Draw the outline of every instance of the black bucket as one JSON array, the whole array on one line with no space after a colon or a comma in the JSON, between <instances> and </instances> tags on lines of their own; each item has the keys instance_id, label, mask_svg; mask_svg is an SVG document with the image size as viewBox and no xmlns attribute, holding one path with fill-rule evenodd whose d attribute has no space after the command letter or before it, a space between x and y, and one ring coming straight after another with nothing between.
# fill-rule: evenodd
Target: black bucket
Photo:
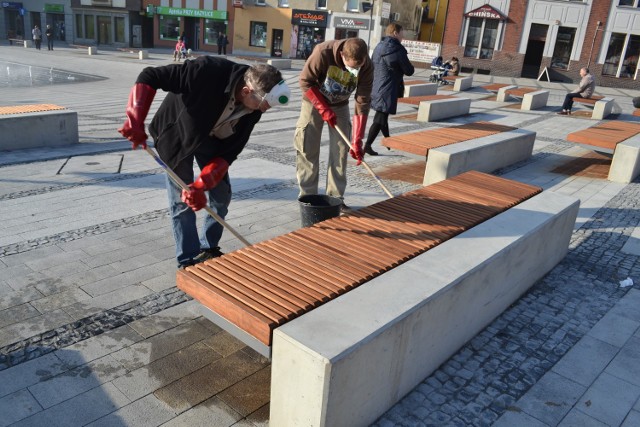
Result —
<instances>
[{"instance_id":1,"label":"black bucket","mask_svg":"<svg viewBox=\"0 0 640 427\"><path fill-rule=\"evenodd\" d=\"M342 199L336 197L324 195L306 195L300 197L298 200L300 205L301 217L301 222L303 227L310 226L321 221L339 216L340 212L340 207L342 203Z\"/></svg>"}]
</instances>

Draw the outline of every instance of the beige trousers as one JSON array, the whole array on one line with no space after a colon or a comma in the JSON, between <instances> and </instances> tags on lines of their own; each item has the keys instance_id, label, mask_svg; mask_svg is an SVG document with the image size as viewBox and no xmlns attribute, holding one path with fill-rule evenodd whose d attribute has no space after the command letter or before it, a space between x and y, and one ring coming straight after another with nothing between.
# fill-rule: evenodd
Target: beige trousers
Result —
<instances>
[{"instance_id":1,"label":"beige trousers","mask_svg":"<svg viewBox=\"0 0 640 427\"><path fill-rule=\"evenodd\" d=\"M311 102L303 97L300 117L297 123L294 138L294 147L296 151L296 172L300 190L299 196L318 194L319 174L320 150L324 121ZM343 199L347 181L346 176L347 158L350 146L343 142L339 132L327 125L329 130L329 152L326 189L325 194ZM351 135L351 118L348 105L332 108L337 117L337 125L349 139Z\"/></svg>"}]
</instances>

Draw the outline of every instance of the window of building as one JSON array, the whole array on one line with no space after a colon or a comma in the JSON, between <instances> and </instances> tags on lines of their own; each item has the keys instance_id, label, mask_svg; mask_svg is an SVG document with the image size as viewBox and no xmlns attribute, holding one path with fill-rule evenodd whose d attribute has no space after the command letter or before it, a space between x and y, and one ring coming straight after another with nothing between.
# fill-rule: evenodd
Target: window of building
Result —
<instances>
[{"instance_id":1,"label":"window of building","mask_svg":"<svg viewBox=\"0 0 640 427\"><path fill-rule=\"evenodd\" d=\"M92 15L84 15L84 20L85 38L90 39L95 39L95 31L94 16Z\"/></svg>"},{"instance_id":2,"label":"window of building","mask_svg":"<svg viewBox=\"0 0 640 427\"><path fill-rule=\"evenodd\" d=\"M602 74L616 77L627 78L636 78L638 75L638 55L640 51L640 35L635 35L619 33L613 33L610 38L609 45L603 68Z\"/></svg>"},{"instance_id":3,"label":"window of building","mask_svg":"<svg viewBox=\"0 0 640 427\"><path fill-rule=\"evenodd\" d=\"M356 12L360 11L359 10L360 1L358 0L347 0L347 11Z\"/></svg>"},{"instance_id":4,"label":"window of building","mask_svg":"<svg viewBox=\"0 0 640 427\"><path fill-rule=\"evenodd\" d=\"M286 8L289 7L289 0L278 0L278 7Z\"/></svg>"},{"instance_id":5,"label":"window of building","mask_svg":"<svg viewBox=\"0 0 640 427\"><path fill-rule=\"evenodd\" d=\"M555 68L568 69L571 54L573 47L575 37L576 29L568 27L559 27L553 54L551 61L551 67Z\"/></svg>"},{"instance_id":6,"label":"window of building","mask_svg":"<svg viewBox=\"0 0 640 427\"><path fill-rule=\"evenodd\" d=\"M467 37L466 37L464 57L472 57L480 59L492 59L493 53L496 46L498 31L499 20L495 19L470 18L468 22Z\"/></svg>"},{"instance_id":7,"label":"window of building","mask_svg":"<svg viewBox=\"0 0 640 427\"><path fill-rule=\"evenodd\" d=\"M84 31L82 23L83 23L83 17L81 14L77 14L76 16L75 14L75 25L76 37L79 38L84 38Z\"/></svg>"},{"instance_id":8,"label":"window of building","mask_svg":"<svg viewBox=\"0 0 640 427\"><path fill-rule=\"evenodd\" d=\"M327 0L316 0L316 8L319 9L327 9Z\"/></svg>"},{"instance_id":9,"label":"window of building","mask_svg":"<svg viewBox=\"0 0 640 427\"><path fill-rule=\"evenodd\" d=\"M266 47L267 31L267 22L262 22L250 21L250 46L261 47Z\"/></svg>"},{"instance_id":10,"label":"window of building","mask_svg":"<svg viewBox=\"0 0 640 427\"><path fill-rule=\"evenodd\" d=\"M619 6L638 7L640 7L640 0L619 0L618 5Z\"/></svg>"},{"instance_id":11,"label":"window of building","mask_svg":"<svg viewBox=\"0 0 640 427\"><path fill-rule=\"evenodd\" d=\"M176 17L164 15L159 15L159 24L158 28L159 32L159 38L162 40L175 40L177 41L180 35L180 17Z\"/></svg>"},{"instance_id":12,"label":"window of building","mask_svg":"<svg viewBox=\"0 0 640 427\"><path fill-rule=\"evenodd\" d=\"M124 43L125 41L125 21L123 17L114 17L115 33L115 42Z\"/></svg>"},{"instance_id":13,"label":"window of building","mask_svg":"<svg viewBox=\"0 0 640 427\"><path fill-rule=\"evenodd\" d=\"M266 0L255 0L256 3L254 3L258 6L266 6Z\"/></svg>"},{"instance_id":14,"label":"window of building","mask_svg":"<svg viewBox=\"0 0 640 427\"><path fill-rule=\"evenodd\" d=\"M226 34L227 28L225 22L217 20L205 19L205 32L204 43L208 45L217 45L217 41L219 33L221 32Z\"/></svg>"}]
</instances>

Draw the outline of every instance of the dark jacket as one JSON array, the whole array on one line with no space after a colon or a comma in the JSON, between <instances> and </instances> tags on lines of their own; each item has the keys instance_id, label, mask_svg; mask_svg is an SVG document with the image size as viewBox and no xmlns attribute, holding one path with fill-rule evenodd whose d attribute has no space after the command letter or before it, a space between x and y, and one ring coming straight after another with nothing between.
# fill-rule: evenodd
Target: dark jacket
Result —
<instances>
[{"instance_id":1,"label":"dark jacket","mask_svg":"<svg viewBox=\"0 0 640 427\"><path fill-rule=\"evenodd\" d=\"M223 58L201 56L196 59L187 61L181 64L145 68L138 77L137 83L143 83L155 88L169 92L150 123L149 130L161 159L171 168L175 168L179 161L192 154L202 144L212 144L216 147L213 157L223 157L230 165L244 148L256 123L260 120L262 113L257 110L240 118L235 128L237 132L223 140L209 135L229 100L236 81L241 81L248 66L232 62Z\"/></svg>"},{"instance_id":2,"label":"dark jacket","mask_svg":"<svg viewBox=\"0 0 640 427\"><path fill-rule=\"evenodd\" d=\"M405 47L401 44L399 40L393 37L384 37L374 50L372 57L372 61L374 65L374 75L372 95L371 108L377 111L392 114L396 114L397 100L399 95L399 87L404 75L411 76L414 72L414 66L410 63Z\"/></svg>"}]
</instances>

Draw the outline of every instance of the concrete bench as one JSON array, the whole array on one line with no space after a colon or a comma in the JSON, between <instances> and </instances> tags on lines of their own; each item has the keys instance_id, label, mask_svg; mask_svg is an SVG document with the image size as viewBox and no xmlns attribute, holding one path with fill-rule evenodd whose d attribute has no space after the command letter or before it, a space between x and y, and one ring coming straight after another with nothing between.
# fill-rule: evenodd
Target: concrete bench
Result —
<instances>
[{"instance_id":1,"label":"concrete bench","mask_svg":"<svg viewBox=\"0 0 640 427\"><path fill-rule=\"evenodd\" d=\"M442 79L453 83L453 91L458 92L467 90L471 88L473 84L473 75L470 75L466 77L458 76L447 76Z\"/></svg>"},{"instance_id":2,"label":"concrete bench","mask_svg":"<svg viewBox=\"0 0 640 427\"><path fill-rule=\"evenodd\" d=\"M68 46L73 48L80 49L86 49L89 56L90 55L95 55L98 53L97 46L91 46L79 45L69 44Z\"/></svg>"},{"instance_id":3,"label":"concrete bench","mask_svg":"<svg viewBox=\"0 0 640 427\"><path fill-rule=\"evenodd\" d=\"M147 50L141 49L137 49L119 48L120 51L137 55L139 60L148 59L149 57L149 51Z\"/></svg>"},{"instance_id":4,"label":"concrete bench","mask_svg":"<svg viewBox=\"0 0 640 427\"><path fill-rule=\"evenodd\" d=\"M548 102L549 94L549 90L539 90L531 88L520 88L514 85L506 86L499 89L496 100L498 102L506 102L509 96L520 98L522 99L521 110L526 110L528 111L546 107Z\"/></svg>"},{"instance_id":5,"label":"concrete bench","mask_svg":"<svg viewBox=\"0 0 640 427\"><path fill-rule=\"evenodd\" d=\"M267 60L267 63L278 69L290 69L291 67L291 59L283 59L285 58L275 59L272 58Z\"/></svg>"},{"instance_id":6,"label":"concrete bench","mask_svg":"<svg viewBox=\"0 0 640 427\"><path fill-rule=\"evenodd\" d=\"M452 96L445 99L439 99L425 100L420 102L418 112L417 121L422 122L430 122L469 114L471 102L471 99Z\"/></svg>"},{"instance_id":7,"label":"concrete bench","mask_svg":"<svg viewBox=\"0 0 640 427\"><path fill-rule=\"evenodd\" d=\"M640 172L640 123L625 122L619 121L610 121L583 130L571 133L567 137L568 141L586 145L596 147L602 151L613 153L613 157L610 169L608 175L608 180L615 182L626 183L630 183L637 177Z\"/></svg>"},{"instance_id":8,"label":"concrete bench","mask_svg":"<svg viewBox=\"0 0 640 427\"><path fill-rule=\"evenodd\" d=\"M16 106L0 107L0 146L0 150L10 150L39 147L46 147L73 144L79 142L77 113L56 105L48 104L33 104Z\"/></svg>"},{"instance_id":9,"label":"concrete bench","mask_svg":"<svg viewBox=\"0 0 640 427\"><path fill-rule=\"evenodd\" d=\"M612 111L614 102L614 98L599 96L593 96L590 98L573 98L574 103L580 103L588 106L592 106L593 110L591 118L593 119L602 120L609 116Z\"/></svg>"},{"instance_id":10,"label":"concrete bench","mask_svg":"<svg viewBox=\"0 0 640 427\"><path fill-rule=\"evenodd\" d=\"M10 45L13 45L13 43L16 43L16 45L23 46L24 48L28 48L31 47L32 43L32 41L30 40L20 39L10 38L9 41Z\"/></svg>"},{"instance_id":11,"label":"concrete bench","mask_svg":"<svg viewBox=\"0 0 640 427\"><path fill-rule=\"evenodd\" d=\"M404 97L427 96L432 95L436 95L438 88L438 84L430 83L423 83L421 84L417 84L405 85L404 90Z\"/></svg>"}]
</instances>

